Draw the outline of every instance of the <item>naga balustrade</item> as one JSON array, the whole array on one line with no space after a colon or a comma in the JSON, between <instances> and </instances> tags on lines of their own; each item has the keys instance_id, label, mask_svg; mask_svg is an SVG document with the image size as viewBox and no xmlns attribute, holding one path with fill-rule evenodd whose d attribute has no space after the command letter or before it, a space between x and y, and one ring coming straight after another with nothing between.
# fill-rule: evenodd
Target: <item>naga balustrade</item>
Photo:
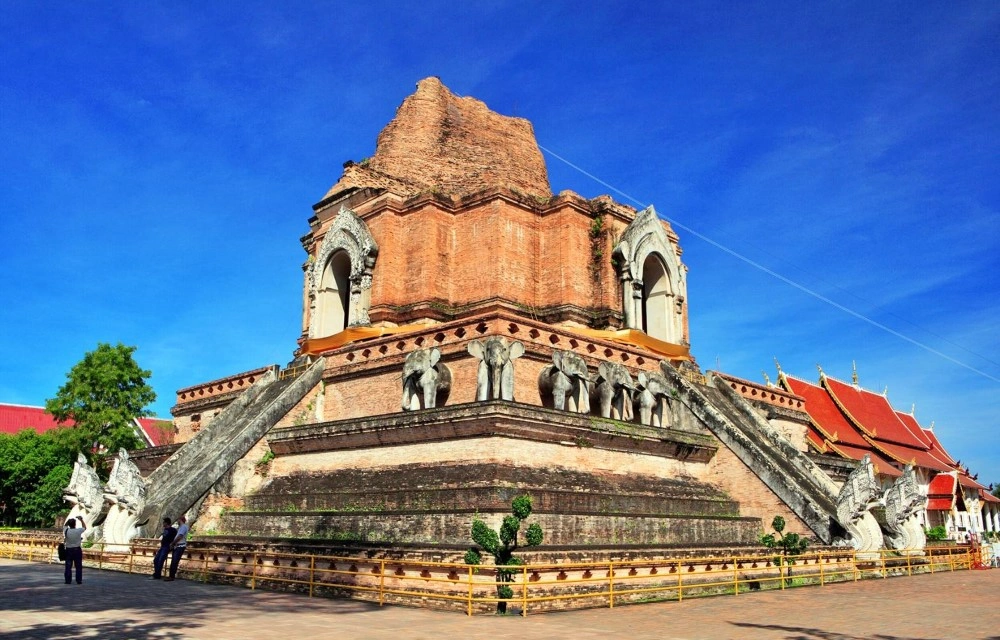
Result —
<instances>
[{"instance_id":1,"label":"naga balustrade","mask_svg":"<svg viewBox=\"0 0 1000 640\"><path fill-rule=\"evenodd\" d=\"M966 546L928 547L921 556L885 549L874 558L870 552L861 558L851 549L818 551L788 557L765 552L742 555L682 558L653 558L627 561L538 563L515 566L508 581L500 583L494 566L398 559L271 552L262 549L235 550L200 540L190 543L180 567L181 577L206 582L236 584L255 589L295 591L312 596L346 596L373 602L461 610L469 615L494 612L498 602L506 602L508 610L524 615L535 612L672 600L715 595L739 595L758 590L783 589L858 580L971 569L983 564L976 551ZM84 562L88 567L148 574L158 544L153 540L140 540L122 552L106 551L100 543L84 549ZM55 549L62 536L22 536L0 532L0 558L57 563ZM510 587L514 596L503 600L496 596L499 583Z\"/></svg>"}]
</instances>

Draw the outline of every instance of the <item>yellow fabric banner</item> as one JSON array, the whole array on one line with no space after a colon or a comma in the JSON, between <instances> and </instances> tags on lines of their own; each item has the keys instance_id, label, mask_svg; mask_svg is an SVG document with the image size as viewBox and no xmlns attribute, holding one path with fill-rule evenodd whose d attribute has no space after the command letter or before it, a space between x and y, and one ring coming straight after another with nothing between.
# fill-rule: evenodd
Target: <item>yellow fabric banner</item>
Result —
<instances>
[{"instance_id":1,"label":"yellow fabric banner","mask_svg":"<svg viewBox=\"0 0 1000 640\"><path fill-rule=\"evenodd\" d=\"M601 330L573 327L553 327L554 330L562 330L582 336L613 341L634 346L638 346L671 360L692 360L689 349L681 345L670 343L653 338L641 331L633 329L613 330ZM306 340L303 344L303 353L313 355L322 353L356 341L411 332L428 328L433 325L422 323L415 323L396 327L353 327L328 337Z\"/></svg>"}]
</instances>

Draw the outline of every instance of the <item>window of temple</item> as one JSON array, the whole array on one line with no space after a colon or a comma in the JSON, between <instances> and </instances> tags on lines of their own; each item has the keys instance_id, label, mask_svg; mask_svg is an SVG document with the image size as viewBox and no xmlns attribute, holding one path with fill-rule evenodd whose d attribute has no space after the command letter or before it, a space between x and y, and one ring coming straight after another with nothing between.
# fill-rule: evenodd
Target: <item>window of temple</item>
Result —
<instances>
[{"instance_id":1,"label":"window of temple","mask_svg":"<svg viewBox=\"0 0 1000 640\"><path fill-rule=\"evenodd\" d=\"M658 255L650 254L643 263L642 276L643 289L642 304L642 330L651 337L666 341L673 341L670 329L672 318L671 300L672 296L666 267Z\"/></svg>"},{"instance_id":2,"label":"window of temple","mask_svg":"<svg viewBox=\"0 0 1000 640\"><path fill-rule=\"evenodd\" d=\"M319 324L318 336L328 336L341 332L346 328L349 316L351 263L347 251L337 251L332 255L325 268L317 294L317 302L316 307Z\"/></svg>"}]
</instances>

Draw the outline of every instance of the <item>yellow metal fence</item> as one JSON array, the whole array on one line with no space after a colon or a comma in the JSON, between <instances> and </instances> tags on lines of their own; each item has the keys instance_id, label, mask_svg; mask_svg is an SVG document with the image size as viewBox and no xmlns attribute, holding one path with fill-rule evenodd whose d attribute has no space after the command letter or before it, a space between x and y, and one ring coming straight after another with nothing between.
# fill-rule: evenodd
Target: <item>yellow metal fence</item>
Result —
<instances>
[{"instance_id":1,"label":"yellow metal fence","mask_svg":"<svg viewBox=\"0 0 1000 640\"><path fill-rule=\"evenodd\" d=\"M514 595L506 600L498 597L498 572L491 566L475 567L463 564L400 559L349 557L236 550L196 542L190 545L181 564L181 575L193 580L244 585L252 589L296 591L313 596L348 596L375 602L462 610L468 614L494 612L498 602L506 602L509 610L525 615L532 612L589 607L612 607L623 604L728 594L738 596L755 590L784 589L867 579L973 569L979 559L968 547L935 547L915 555L892 550L860 555L852 550L819 551L791 557L756 555L670 559L659 558L608 562L530 564L512 567L512 574L499 577ZM84 562L89 567L137 573L149 573L156 545L142 540L117 553L97 545L84 550ZM59 539L0 534L0 558L57 563L54 551Z\"/></svg>"}]
</instances>

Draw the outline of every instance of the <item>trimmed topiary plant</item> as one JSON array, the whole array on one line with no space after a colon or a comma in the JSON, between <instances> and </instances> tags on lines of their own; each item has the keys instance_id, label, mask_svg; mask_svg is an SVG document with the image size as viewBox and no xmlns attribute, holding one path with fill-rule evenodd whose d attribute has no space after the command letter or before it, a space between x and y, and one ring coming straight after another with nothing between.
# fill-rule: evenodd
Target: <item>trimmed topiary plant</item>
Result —
<instances>
[{"instance_id":1,"label":"trimmed topiary plant","mask_svg":"<svg viewBox=\"0 0 1000 640\"><path fill-rule=\"evenodd\" d=\"M512 514L504 517L499 533L477 517L473 519L471 534L472 539L479 548L470 548L466 553L464 559L468 565L481 565L483 557L482 552L492 555L496 569L497 593L497 614L505 614L507 610L507 600L513 597L513 590L509 585L517 567L522 565L523 561L513 556L514 551L518 548L518 535L521 523L532 514L532 501L530 495L521 495L512 501ZM529 525L525 533L525 547L536 546L542 543L543 533L540 525L534 523Z\"/></svg>"}]
</instances>

